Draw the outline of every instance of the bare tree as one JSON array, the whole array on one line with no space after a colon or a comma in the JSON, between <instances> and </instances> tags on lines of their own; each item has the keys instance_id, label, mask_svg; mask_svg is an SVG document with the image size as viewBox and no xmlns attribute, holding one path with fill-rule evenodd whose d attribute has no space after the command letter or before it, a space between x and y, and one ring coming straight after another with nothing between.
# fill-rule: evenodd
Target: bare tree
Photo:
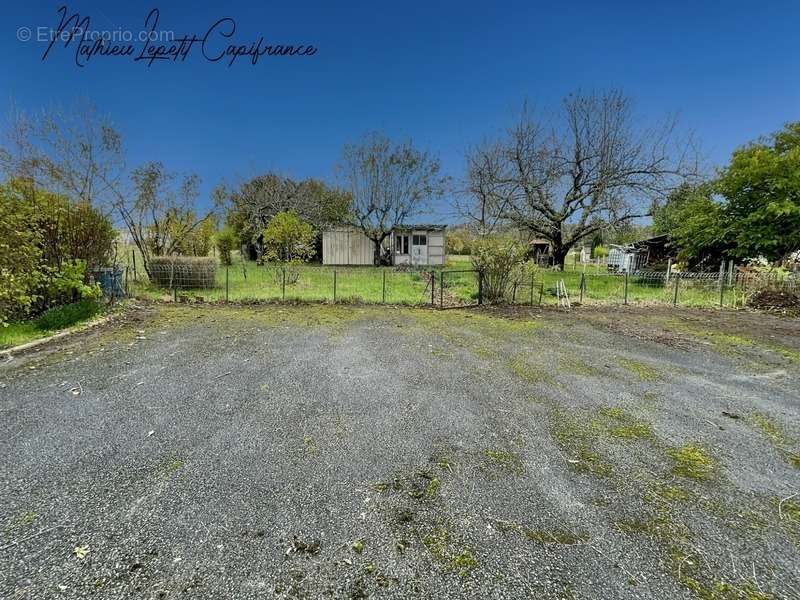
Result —
<instances>
[{"instance_id":1,"label":"bare tree","mask_svg":"<svg viewBox=\"0 0 800 600\"><path fill-rule=\"evenodd\" d=\"M562 268L567 254L576 243L602 229L618 226L649 214L653 201L664 197L679 184L698 171L690 143L680 143L676 134L676 120L669 119L657 127L639 127L634 118L631 101L619 91L598 95L570 95L563 102L563 111L554 123L536 119L525 105L520 119L500 141L500 150L488 156L493 159L499 152L500 160L471 160L477 171L470 179L481 181L494 197L495 214L532 236L543 237L551 243L555 263ZM477 203L483 201L476 193Z\"/></svg>"},{"instance_id":2,"label":"bare tree","mask_svg":"<svg viewBox=\"0 0 800 600\"><path fill-rule=\"evenodd\" d=\"M360 229L374 244L374 263L380 265L382 244L395 227L405 224L410 218L419 213L433 200L443 195L449 179L440 174L439 160L414 148L410 141L396 144L382 134L374 133L365 137L360 143L345 146L339 168L345 190L351 195L352 201L349 213L350 224Z\"/></svg>"},{"instance_id":3,"label":"bare tree","mask_svg":"<svg viewBox=\"0 0 800 600\"><path fill-rule=\"evenodd\" d=\"M0 152L0 164L6 176L29 182L31 188L40 187L67 198L74 204L88 203L108 215L112 214L117 195L116 191L124 179L125 164L121 138L108 119L98 113L94 105L83 103L68 111L58 108L49 109L30 115L14 109L9 116L6 131L5 147Z\"/></svg>"},{"instance_id":4,"label":"bare tree","mask_svg":"<svg viewBox=\"0 0 800 600\"><path fill-rule=\"evenodd\" d=\"M462 189L455 195L454 204L457 213L478 236L490 235L502 224L503 218L508 211L514 186L509 183L504 171L506 164L502 146L497 141L486 141L468 151L466 156L467 168L466 181Z\"/></svg>"},{"instance_id":5,"label":"bare tree","mask_svg":"<svg viewBox=\"0 0 800 600\"><path fill-rule=\"evenodd\" d=\"M122 220L143 256L145 269L149 271L149 256L173 253L183 239L212 213L196 218L193 211L199 181L196 176L187 176L176 191L170 187L173 178L160 163L148 163L128 176L121 136L107 118L103 116L90 104L81 104L71 110L51 109L29 116L17 110L11 114L7 128L5 146L0 152L0 165L7 176L29 183L32 202L35 188L41 187L67 198L74 204L89 204L101 210L109 217L115 214Z\"/></svg>"}]
</instances>

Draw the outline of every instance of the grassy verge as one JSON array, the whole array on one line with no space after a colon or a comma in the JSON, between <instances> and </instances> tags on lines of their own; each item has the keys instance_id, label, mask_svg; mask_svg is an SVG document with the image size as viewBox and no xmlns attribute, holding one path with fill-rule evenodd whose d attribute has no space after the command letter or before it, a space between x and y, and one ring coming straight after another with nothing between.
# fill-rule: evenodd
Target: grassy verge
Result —
<instances>
[{"instance_id":1,"label":"grassy verge","mask_svg":"<svg viewBox=\"0 0 800 600\"><path fill-rule=\"evenodd\" d=\"M398 270L392 267L339 267L316 265L305 265L287 268L287 277L284 283L282 267L272 265L260 265L236 256L233 265L217 269L215 286L209 288L181 290L181 294L210 301L287 300L402 304L406 305L453 304L472 304L478 300L478 280L468 256L448 255L443 278L441 266L422 270ZM622 304L626 298L629 304L673 304L675 292L674 279L667 284L660 278L648 279L631 275L626 283L624 276L586 265L585 272L575 265L568 264L564 272L540 268L533 280L519 281L513 292L513 302L517 304L556 304L556 285L563 280L572 302L582 299L584 304ZM678 287L678 306L717 308L720 303L720 291L717 282L681 280ZM171 290L150 285L139 264L137 282L129 271L129 286L133 294L153 300L169 298ZM726 287L723 291L723 304L730 307L735 300L741 303L741 292ZM430 272L436 278L431 295ZM580 290L582 276L584 283L583 295ZM444 297L440 294L444 281Z\"/></svg>"},{"instance_id":2,"label":"grassy verge","mask_svg":"<svg viewBox=\"0 0 800 600\"><path fill-rule=\"evenodd\" d=\"M230 267L218 266L215 287L180 290L180 294L212 301L227 299L231 301L268 300L341 301L417 305L430 304L432 299L438 304L442 299L440 287L444 280L446 302L452 298L464 303L473 303L477 300L478 284L476 274L468 272L445 273L442 280L442 268L400 271L390 267L340 267L306 265L286 268L286 280L283 279L283 270L280 266L260 265L250 261L236 261ZM170 294L169 290L141 282L129 281L129 286L136 295L151 299L161 299ZM469 269L469 263L462 263L450 268ZM436 278L432 295L430 276L432 272Z\"/></svg>"},{"instance_id":3,"label":"grassy verge","mask_svg":"<svg viewBox=\"0 0 800 600\"><path fill-rule=\"evenodd\" d=\"M98 302L87 300L51 309L43 313L34 319L28 321L12 323L5 327L0 327L0 349L17 346L52 334L57 331L67 328L86 321L99 314L102 310L102 306Z\"/></svg>"}]
</instances>

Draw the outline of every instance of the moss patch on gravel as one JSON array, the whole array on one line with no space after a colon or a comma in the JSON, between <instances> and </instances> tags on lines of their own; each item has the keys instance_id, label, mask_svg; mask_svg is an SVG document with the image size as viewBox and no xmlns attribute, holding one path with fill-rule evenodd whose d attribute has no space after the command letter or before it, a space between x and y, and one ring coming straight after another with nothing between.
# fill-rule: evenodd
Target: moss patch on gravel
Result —
<instances>
[{"instance_id":1,"label":"moss patch on gravel","mask_svg":"<svg viewBox=\"0 0 800 600\"><path fill-rule=\"evenodd\" d=\"M517 476L525 474L525 468L522 459L518 453L503 450L485 449L483 453L485 458L484 467L493 467L503 469Z\"/></svg>"},{"instance_id":2,"label":"moss patch on gravel","mask_svg":"<svg viewBox=\"0 0 800 600\"><path fill-rule=\"evenodd\" d=\"M519 353L512 357L508 362L508 368L517 377L529 383L551 383L553 380L553 374L542 365L532 364L525 353Z\"/></svg>"},{"instance_id":3,"label":"moss patch on gravel","mask_svg":"<svg viewBox=\"0 0 800 600\"><path fill-rule=\"evenodd\" d=\"M660 379L662 375L660 371L654 367L644 362L626 358L617 358L617 364L633 374L639 379L643 381L654 381Z\"/></svg>"},{"instance_id":4,"label":"moss patch on gravel","mask_svg":"<svg viewBox=\"0 0 800 600\"><path fill-rule=\"evenodd\" d=\"M696 480L705 480L709 479L714 475L716 467L715 463L710 456L707 450L699 445L690 443L677 448L672 448L668 450L668 454L674 461L672 472L677 475Z\"/></svg>"}]
</instances>

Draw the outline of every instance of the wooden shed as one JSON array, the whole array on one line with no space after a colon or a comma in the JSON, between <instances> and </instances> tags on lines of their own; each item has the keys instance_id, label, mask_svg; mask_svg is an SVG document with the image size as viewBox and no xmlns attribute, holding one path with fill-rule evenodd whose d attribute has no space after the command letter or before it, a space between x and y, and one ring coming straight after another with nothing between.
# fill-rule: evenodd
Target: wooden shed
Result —
<instances>
[{"instance_id":1,"label":"wooden shed","mask_svg":"<svg viewBox=\"0 0 800 600\"><path fill-rule=\"evenodd\" d=\"M427 225L412 225L395 228L385 240L383 254L391 264L398 265L406 264L416 266L445 265L445 225ZM374 265L374 244L359 230L352 227L337 227L322 232L322 262L326 265Z\"/></svg>"},{"instance_id":2,"label":"wooden shed","mask_svg":"<svg viewBox=\"0 0 800 600\"><path fill-rule=\"evenodd\" d=\"M322 239L322 262L326 265L374 265L374 243L358 229L351 227L341 227L323 231Z\"/></svg>"}]
</instances>

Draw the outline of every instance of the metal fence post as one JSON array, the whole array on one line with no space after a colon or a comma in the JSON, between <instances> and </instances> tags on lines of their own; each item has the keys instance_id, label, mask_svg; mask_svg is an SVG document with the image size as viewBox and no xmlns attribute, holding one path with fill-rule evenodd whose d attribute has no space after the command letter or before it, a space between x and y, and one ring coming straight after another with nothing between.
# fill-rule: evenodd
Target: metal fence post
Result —
<instances>
[{"instance_id":1,"label":"metal fence post","mask_svg":"<svg viewBox=\"0 0 800 600\"><path fill-rule=\"evenodd\" d=\"M512 293L512 305L515 304L516 299L516 295L518 284L519 283L515 280L513 284Z\"/></svg>"},{"instance_id":2,"label":"metal fence post","mask_svg":"<svg viewBox=\"0 0 800 600\"><path fill-rule=\"evenodd\" d=\"M177 286L176 288L173 281L173 300L176 304L178 299L177 296Z\"/></svg>"},{"instance_id":3,"label":"metal fence post","mask_svg":"<svg viewBox=\"0 0 800 600\"><path fill-rule=\"evenodd\" d=\"M581 276L579 287L580 287L579 294L580 292L580 297L579 301L582 305L583 301L585 286L585 273L582 273Z\"/></svg>"},{"instance_id":4,"label":"metal fence post","mask_svg":"<svg viewBox=\"0 0 800 600\"><path fill-rule=\"evenodd\" d=\"M334 268L333 275L333 302L336 303L337 291L337 272Z\"/></svg>"},{"instance_id":5,"label":"metal fence post","mask_svg":"<svg viewBox=\"0 0 800 600\"><path fill-rule=\"evenodd\" d=\"M678 292L680 277L680 272L678 272L674 274L675 284L674 289L673 306L677 306L678 296Z\"/></svg>"},{"instance_id":6,"label":"metal fence post","mask_svg":"<svg viewBox=\"0 0 800 600\"><path fill-rule=\"evenodd\" d=\"M544 286L544 282L542 281L540 288L539 294L538 305L541 306L543 297Z\"/></svg>"},{"instance_id":7,"label":"metal fence post","mask_svg":"<svg viewBox=\"0 0 800 600\"><path fill-rule=\"evenodd\" d=\"M535 275L531 274L530 291L530 306L533 306L534 284L534 276Z\"/></svg>"},{"instance_id":8,"label":"metal fence post","mask_svg":"<svg viewBox=\"0 0 800 600\"><path fill-rule=\"evenodd\" d=\"M431 306L435 306L435 271L431 270L430 274L431 288Z\"/></svg>"},{"instance_id":9,"label":"metal fence post","mask_svg":"<svg viewBox=\"0 0 800 600\"><path fill-rule=\"evenodd\" d=\"M382 303L384 303L385 305L386 299L386 271L385 268L382 272Z\"/></svg>"},{"instance_id":10,"label":"metal fence post","mask_svg":"<svg viewBox=\"0 0 800 600\"><path fill-rule=\"evenodd\" d=\"M440 273L440 308L443 308L443 301L444 279L444 271L443 269Z\"/></svg>"},{"instance_id":11,"label":"metal fence post","mask_svg":"<svg viewBox=\"0 0 800 600\"><path fill-rule=\"evenodd\" d=\"M282 268L282 300L285 300L286 277L286 270L285 266L283 267Z\"/></svg>"},{"instance_id":12,"label":"metal fence post","mask_svg":"<svg viewBox=\"0 0 800 600\"><path fill-rule=\"evenodd\" d=\"M627 271L626 270L624 277L624 305L628 305L628 281L629 275Z\"/></svg>"},{"instance_id":13,"label":"metal fence post","mask_svg":"<svg viewBox=\"0 0 800 600\"><path fill-rule=\"evenodd\" d=\"M225 269L225 302L229 302L229 265L226 264Z\"/></svg>"},{"instance_id":14,"label":"metal fence post","mask_svg":"<svg viewBox=\"0 0 800 600\"><path fill-rule=\"evenodd\" d=\"M478 270L478 305L483 305L483 278L482 271Z\"/></svg>"}]
</instances>

